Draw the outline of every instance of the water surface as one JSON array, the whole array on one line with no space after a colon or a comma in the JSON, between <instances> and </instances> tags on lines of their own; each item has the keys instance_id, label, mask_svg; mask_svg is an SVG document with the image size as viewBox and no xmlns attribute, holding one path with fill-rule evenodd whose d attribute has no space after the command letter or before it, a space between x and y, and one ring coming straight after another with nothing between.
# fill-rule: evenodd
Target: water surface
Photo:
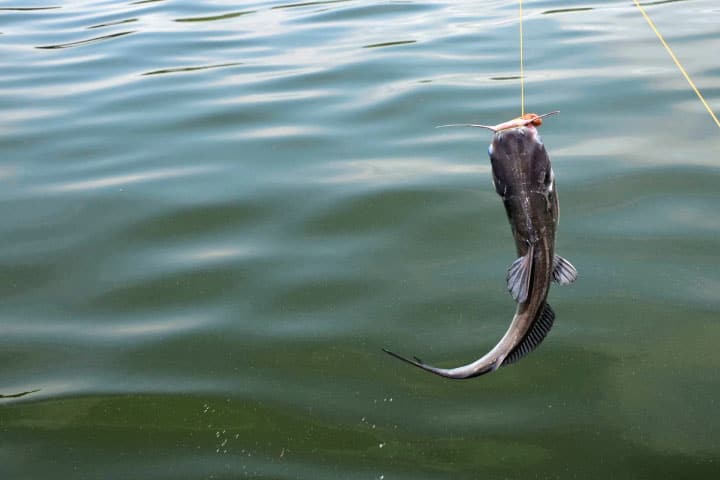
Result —
<instances>
[{"instance_id":1,"label":"water surface","mask_svg":"<svg viewBox=\"0 0 720 480\"><path fill-rule=\"evenodd\" d=\"M487 156L488 132L471 129L434 129L435 125L464 122L497 123L519 114L517 2L510 1L211 1L169 0L48 2L0 1L0 241L0 394L39 392L0 400L0 469L4 478L113 479L338 479L713 478L720 470L719 394L720 222L720 133L633 5L627 1L526 1L526 101L530 112L563 111L540 129L557 173L562 215L556 250L576 265L581 277L572 287L552 288L549 300L557 314L556 325L542 348L515 366L471 382L448 382L394 361L379 350L385 346L445 367L467 362L486 352L506 329L514 308L503 281L515 253L502 204L492 188ZM716 111L720 110L719 7L714 0L646 3L648 10Z\"/></svg>"}]
</instances>

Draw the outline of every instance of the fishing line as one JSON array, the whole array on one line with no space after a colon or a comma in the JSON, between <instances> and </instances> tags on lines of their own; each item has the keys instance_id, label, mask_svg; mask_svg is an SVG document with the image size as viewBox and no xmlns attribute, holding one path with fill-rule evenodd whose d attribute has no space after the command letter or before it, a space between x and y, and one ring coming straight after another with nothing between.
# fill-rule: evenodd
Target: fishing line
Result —
<instances>
[{"instance_id":1,"label":"fishing line","mask_svg":"<svg viewBox=\"0 0 720 480\"><path fill-rule=\"evenodd\" d=\"M633 1L642 14L651 28L655 33L687 81L719 128L720 128L720 121L711 108L691 78L657 28L645 10L641 5L638 0ZM521 41L521 51L522 49L522 39Z\"/></svg>"},{"instance_id":2,"label":"fishing line","mask_svg":"<svg viewBox=\"0 0 720 480\"><path fill-rule=\"evenodd\" d=\"M521 116L525 116L525 103L524 80L524 63L523 28L523 1L519 0L519 35L520 57L520 75L521 97Z\"/></svg>"}]
</instances>

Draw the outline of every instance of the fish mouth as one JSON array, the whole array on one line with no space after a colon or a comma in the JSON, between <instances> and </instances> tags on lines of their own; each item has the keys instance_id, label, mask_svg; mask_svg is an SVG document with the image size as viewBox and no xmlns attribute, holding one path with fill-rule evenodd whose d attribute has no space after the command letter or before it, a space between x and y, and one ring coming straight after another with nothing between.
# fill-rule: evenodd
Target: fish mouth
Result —
<instances>
[{"instance_id":1,"label":"fish mouth","mask_svg":"<svg viewBox=\"0 0 720 480\"><path fill-rule=\"evenodd\" d=\"M493 143L502 144L508 142L516 143L519 142L526 142L540 144L542 143L537 129L531 123L530 125L501 130L495 133Z\"/></svg>"},{"instance_id":2,"label":"fish mouth","mask_svg":"<svg viewBox=\"0 0 720 480\"><path fill-rule=\"evenodd\" d=\"M489 147L488 152L491 158L497 153L502 154L501 156L510 158L516 156L516 154L524 152L531 152L544 145L537 129L533 125L529 125L500 130L495 133Z\"/></svg>"}]
</instances>

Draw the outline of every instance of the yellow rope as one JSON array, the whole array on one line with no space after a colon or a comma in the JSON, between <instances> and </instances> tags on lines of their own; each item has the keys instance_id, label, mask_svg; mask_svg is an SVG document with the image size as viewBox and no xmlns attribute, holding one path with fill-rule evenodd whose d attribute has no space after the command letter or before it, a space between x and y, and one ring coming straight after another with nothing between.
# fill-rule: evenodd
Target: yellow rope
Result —
<instances>
[{"instance_id":1,"label":"yellow rope","mask_svg":"<svg viewBox=\"0 0 720 480\"><path fill-rule=\"evenodd\" d=\"M633 1L642 14L665 48L687 81L717 125L720 129L720 121L715 114L691 78L661 34L645 10L641 5L638 0Z\"/></svg>"},{"instance_id":2,"label":"yellow rope","mask_svg":"<svg viewBox=\"0 0 720 480\"><path fill-rule=\"evenodd\" d=\"M519 15L520 19L519 23L520 43L520 72L521 94L521 116L524 116L525 112L525 104L524 81L524 63L523 59L524 55L523 40L523 1L519 0Z\"/></svg>"}]
</instances>

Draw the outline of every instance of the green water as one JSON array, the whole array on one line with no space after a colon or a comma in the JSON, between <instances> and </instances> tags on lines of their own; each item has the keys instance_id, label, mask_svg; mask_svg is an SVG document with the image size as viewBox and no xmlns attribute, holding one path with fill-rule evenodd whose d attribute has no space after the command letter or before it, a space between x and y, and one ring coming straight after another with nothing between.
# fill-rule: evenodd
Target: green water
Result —
<instances>
[{"instance_id":1,"label":"green water","mask_svg":"<svg viewBox=\"0 0 720 480\"><path fill-rule=\"evenodd\" d=\"M503 282L515 250L501 201L493 191L486 151L490 133L474 129L433 129L435 125L461 122L498 123L519 114L517 1L340 1L284 3L280 0L0 1L0 395L40 390L24 397L0 399L0 479L526 479L530 478L639 479L716 478L720 472L720 351L720 256L720 132L630 1L525 1L527 104L529 112L563 111L540 128L555 168L562 214L556 249L581 272L576 285L552 288L549 299L558 317L554 329L540 349L516 365L465 383L446 381L396 361L380 352L384 346L444 367L462 364L483 355L503 334L515 309ZM646 7L716 111L720 110L720 6L716 0L649 2Z\"/></svg>"}]
</instances>

